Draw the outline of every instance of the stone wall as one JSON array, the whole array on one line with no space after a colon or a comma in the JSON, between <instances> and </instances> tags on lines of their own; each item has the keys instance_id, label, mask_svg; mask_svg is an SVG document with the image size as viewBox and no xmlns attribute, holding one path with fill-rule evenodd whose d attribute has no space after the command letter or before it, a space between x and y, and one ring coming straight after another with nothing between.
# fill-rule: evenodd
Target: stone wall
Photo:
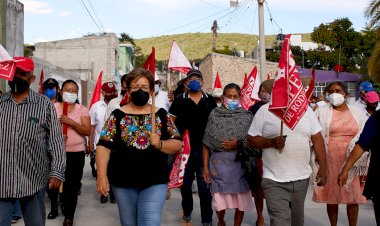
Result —
<instances>
[{"instance_id":1,"label":"stone wall","mask_svg":"<svg viewBox=\"0 0 380 226\"><path fill-rule=\"evenodd\" d=\"M103 71L103 82L114 80L115 75L118 70L119 60L119 42L116 34L112 33L107 35L92 36L80 38L38 43L35 44L36 51L34 52L34 56L45 60L53 64L80 75L80 79L85 81L94 80L96 81L100 72Z\"/></svg>"},{"instance_id":2,"label":"stone wall","mask_svg":"<svg viewBox=\"0 0 380 226\"><path fill-rule=\"evenodd\" d=\"M90 101L92 96L92 92L95 86L96 81L86 81L80 80L79 75L74 72L67 70L52 64L42 59L38 58L34 56L33 59L35 66L34 70L34 74L36 78L33 84L32 82L31 88L38 93L41 73L43 69L44 76L44 80L49 78L53 78L57 80L61 88L63 82L69 79L73 80L77 83L79 87L79 91L78 96L80 103L87 106Z\"/></svg>"},{"instance_id":3,"label":"stone wall","mask_svg":"<svg viewBox=\"0 0 380 226\"><path fill-rule=\"evenodd\" d=\"M244 74L249 75L255 65L258 71L257 72L260 77L260 64L258 60L254 59L247 58L243 58L215 53L210 53L199 66L199 68L202 73L204 77L204 90L208 92L212 91L217 71L221 79L222 87L230 83L235 83L242 87L244 78ZM274 78L275 74L277 70L278 63L270 62L266 62L266 71L270 78Z\"/></svg>"},{"instance_id":4,"label":"stone wall","mask_svg":"<svg viewBox=\"0 0 380 226\"><path fill-rule=\"evenodd\" d=\"M0 43L7 51L12 57L17 56L23 56L24 52L24 8L23 4L16 0L0 0ZM0 89L4 92L9 88L4 80L0 80Z\"/></svg>"}]
</instances>

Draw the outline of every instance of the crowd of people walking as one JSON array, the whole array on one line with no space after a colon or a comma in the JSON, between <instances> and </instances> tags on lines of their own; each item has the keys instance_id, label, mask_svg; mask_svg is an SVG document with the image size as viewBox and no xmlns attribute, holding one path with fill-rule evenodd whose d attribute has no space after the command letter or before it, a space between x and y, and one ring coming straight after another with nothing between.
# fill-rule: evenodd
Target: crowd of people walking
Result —
<instances>
[{"instance_id":1,"label":"crowd of people walking","mask_svg":"<svg viewBox=\"0 0 380 226\"><path fill-rule=\"evenodd\" d=\"M297 125L292 129L285 126L280 136L281 120L269 111L273 80L264 81L260 86L258 95L261 100L246 110L241 106L241 88L235 83L226 84L222 92L207 93L202 89L204 82L202 73L196 69L191 69L175 93L161 91L159 78L148 70L137 68L122 77L120 95L112 82L105 82L101 88L103 99L88 108L78 102L79 86L74 80L66 80L61 85L52 77L43 82L43 96L29 89L35 78L33 74L34 64L30 58L15 58L16 68L14 79L8 83L11 90L0 96L0 226L10 226L15 209L21 211L26 226L44 226L46 219L55 219L58 215L58 205L60 201L64 217L63 226L75 225L75 212L81 188L81 183L86 154L91 156L92 173L96 180L96 187L102 203L109 201L118 205L121 226L160 226L165 201L171 195L168 191L169 176L173 159L180 157L182 135L188 130L191 149L180 189L182 199L181 204L183 212L180 221L184 223L192 223L194 205L192 186L195 180L198 190L202 226L213 225L213 209L216 214L218 226L231 225L238 226L242 224L245 212L255 210L257 214L256 225L264 225L263 208L265 200L271 226L285 225L304 226L304 205L310 181L314 184L313 201L317 203L326 203L326 213L332 226L338 224L338 209L340 204L346 205L347 218L350 226L357 225L360 205L371 199L374 204L376 223L380 223L379 194L379 146L380 128L379 97L371 83L365 81L359 86L360 98L355 104L349 104L349 93L345 82L336 81L327 85L320 102L310 104ZM44 201L45 190L48 194L51 202L51 209L46 217ZM226 221L225 214L227 209L233 209L235 213L233 222Z\"/></svg>"}]
</instances>

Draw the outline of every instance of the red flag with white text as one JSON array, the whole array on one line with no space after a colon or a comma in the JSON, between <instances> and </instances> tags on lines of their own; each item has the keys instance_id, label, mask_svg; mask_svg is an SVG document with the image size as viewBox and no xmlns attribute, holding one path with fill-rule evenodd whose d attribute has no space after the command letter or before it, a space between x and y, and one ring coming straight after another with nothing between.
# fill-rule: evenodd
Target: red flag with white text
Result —
<instances>
[{"instance_id":1,"label":"red flag with white text","mask_svg":"<svg viewBox=\"0 0 380 226\"><path fill-rule=\"evenodd\" d=\"M171 70L182 72L182 73L187 74L188 71L192 69L191 65L183 53L178 46L175 41L173 41L172 46L170 52L168 63L168 69Z\"/></svg>"},{"instance_id":2,"label":"red flag with white text","mask_svg":"<svg viewBox=\"0 0 380 226\"><path fill-rule=\"evenodd\" d=\"M217 71L216 76L213 89L219 88L222 89L223 88L220 80L220 76L219 75Z\"/></svg>"},{"instance_id":3,"label":"red flag with white text","mask_svg":"<svg viewBox=\"0 0 380 226\"><path fill-rule=\"evenodd\" d=\"M308 103L304 88L301 81L300 76L295 64L294 57L291 51L289 42L290 38L290 35L286 35L283 45L277 72L275 78L273 87L272 92L271 102L269 106L269 110L278 117L279 117L281 121L291 129L295 127L306 111L308 106Z\"/></svg>"},{"instance_id":4,"label":"red flag with white text","mask_svg":"<svg viewBox=\"0 0 380 226\"><path fill-rule=\"evenodd\" d=\"M186 130L183 135L182 138L182 147L180 151L176 153L174 157L175 159L173 165L173 167L170 173L170 180L168 185L168 189L181 187L183 183L184 175L186 167L190 154L191 147L190 146L190 139L188 130Z\"/></svg>"},{"instance_id":5,"label":"red flag with white text","mask_svg":"<svg viewBox=\"0 0 380 226\"><path fill-rule=\"evenodd\" d=\"M310 82L308 86L308 89L306 91L306 96L308 101L310 102L313 95L314 88L315 84L315 70L316 69L312 68L312 73Z\"/></svg>"},{"instance_id":6,"label":"red flag with white text","mask_svg":"<svg viewBox=\"0 0 380 226\"><path fill-rule=\"evenodd\" d=\"M15 62L14 60L4 48L0 43L0 78L10 81L12 81L16 68Z\"/></svg>"},{"instance_id":7,"label":"red flag with white text","mask_svg":"<svg viewBox=\"0 0 380 226\"><path fill-rule=\"evenodd\" d=\"M247 110L254 104L260 100L258 96L258 92L261 82L260 78L257 74L257 67L255 66L247 78L247 81L243 86L241 90L241 104L243 108Z\"/></svg>"},{"instance_id":8,"label":"red flag with white text","mask_svg":"<svg viewBox=\"0 0 380 226\"><path fill-rule=\"evenodd\" d=\"M155 73L155 49L156 48L152 47L152 51L148 58L147 59L143 67L143 68L148 70L151 71L151 72L154 77Z\"/></svg>"},{"instance_id":9,"label":"red flag with white text","mask_svg":"<svg viewBox=\"0 0 380 226\"><path fill-rule=\"evenodd\" d=\"M89 105L89 109L91 108L93 104L99 101L100 101L101 93L102 77L103 71L101 71L98 77L98 79L93 92L91 101Z\"/></svg>"}]
</instances>

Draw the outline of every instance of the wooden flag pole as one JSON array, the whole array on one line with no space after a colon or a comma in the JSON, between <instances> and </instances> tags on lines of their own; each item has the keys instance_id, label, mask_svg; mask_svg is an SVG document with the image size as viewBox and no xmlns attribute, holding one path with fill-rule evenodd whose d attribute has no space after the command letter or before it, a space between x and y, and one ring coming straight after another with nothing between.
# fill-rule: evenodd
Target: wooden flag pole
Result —
<instances>
[{"instance_id":1,"label":"wooden flag pole","mask_svg":"<svg viewBox=\"0 0 380 226\"><path fill-rule=\"evenodd\" d=\"M167 74L167 87L168 91L171 91L172 87L171 83L170 70L169 70Z\"/></svg>"},{"instance_id":2,"label":"wooden flag pole","mask_svg":"<svg viewBox=\"0 0 380 226\"><path fill-rule=\"evenodd\" d=\"M153 90L152 95L152 99L151 110L152 108L151 113L151 132L154 133L156 132L156 127L155 112L155 93Z\"/></svg>"}]
</instances>

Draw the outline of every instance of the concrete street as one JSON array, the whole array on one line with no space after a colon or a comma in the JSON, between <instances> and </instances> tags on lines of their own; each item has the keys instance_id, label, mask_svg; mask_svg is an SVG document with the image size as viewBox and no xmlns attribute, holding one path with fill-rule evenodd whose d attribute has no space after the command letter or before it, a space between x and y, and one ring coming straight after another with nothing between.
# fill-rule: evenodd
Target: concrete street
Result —
<instances>
[{"instance_id":1,"label":"concrete street","mask_svg":"<svg viewBox=\"0 0 380 226\"><path fill-rule=\"evenodd\" d=\"M107 226L120 225L118 215L117 205L109 202L105 204L101 204L99 200L100 195L96 192L95 181L91 174L88 158L87 157L82 184L82 192L79 198L74 223L74 225L81 226ZM312 226L329 225L328 217L326 212L326 208L324 204L318 204L311 201L312 191L312 187L310 186L305 205L305 226ZM172 192L170 200L166 202L161 225L170 226L176 226L180 225L181 207L181 198L179 190L175 188ZM371 201L364 205L360 205L358 226L376 226L372 203ZM194 209L192 217L194 226L201 226L200 215L199 200L197 194L194 194ZM256 217L256 213L254 212L246 212L242 226L255 225ZM348 225L345 206L340 205L338 225L343 226ZM46 226L61 226L64 218L59 210L60 216L53 220L46 220ZM233 210L226 211L226 222L228 226L233 225ZM50 202L46 195L45 204L46 202L46 215L50 210ZM266 225L269 225L269 217L265 208L264 210ZM216 225L217 219L214 212L214 225ZM21 221L14 226L25 225Z\"/></svg>"}]
</instances>

